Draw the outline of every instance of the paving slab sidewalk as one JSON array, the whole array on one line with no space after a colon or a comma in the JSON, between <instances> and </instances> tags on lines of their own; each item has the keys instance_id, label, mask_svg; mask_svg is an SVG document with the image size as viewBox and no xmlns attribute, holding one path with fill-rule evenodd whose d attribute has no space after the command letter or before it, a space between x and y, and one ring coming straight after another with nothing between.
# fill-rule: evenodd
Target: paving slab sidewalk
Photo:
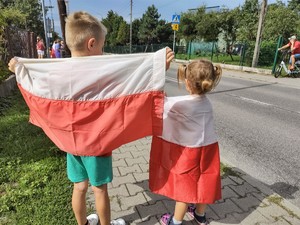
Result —
<instances>
[{"instance_id":1,"label":"paving slab sidewalk","mask_svg":"<svg viewBox=\"0 0 300 225\"><path fill-rule=\"evenodd\" d=\"M109 184L109 192L111 204L112 218L123 217L128 224L137 224L150 225L159 224L159 220L161 215L166 212L173 212L174 208L174 201L162 196L151 193L148 187L148 172L151 137L148 137L126 144L113 152L113 167L114 177L113 182ZM222 192L223 198L214 205L209 205L207 212L207 216L211 225L231 224L238 225L266 225L270 224L275 225L300 225L300 209L281 197L266 186L237 168L230 168L228 173L222 178ZM90 189L88 199L90 209L94 210L94 200ZM197 224L186 215L184 224L188 225Z\"/></svg>"}]
</instances>

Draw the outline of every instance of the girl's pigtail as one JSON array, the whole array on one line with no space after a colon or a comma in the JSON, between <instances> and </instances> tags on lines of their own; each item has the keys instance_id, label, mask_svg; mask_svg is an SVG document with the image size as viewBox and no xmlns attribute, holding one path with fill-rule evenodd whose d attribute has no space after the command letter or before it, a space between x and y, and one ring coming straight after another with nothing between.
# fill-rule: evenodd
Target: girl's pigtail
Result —
<instances>
[{"instance_id":1,"label":"girl's pigtail","mask_svg":"<svg viewBox=\"0 0 300 225\"><path fill-rule=\"evenodd\" d=\"M183 64L180 64L177 71L177 78L178 86L180 85L180 81L184 81L185 77L186 79L186 74L187 66Z\"/></svg>"},{"instance_id":2,"label":"girl's pigtail","mask_svg":"<svg viewBox=\"0 0 300 225\"><path fill-rule=\"evenodd\" d=\"M210 92L213 88L214 87L213 84L214 84L212 80L211 79L207 79L207 80L202 81L201 86L201 93L206 93Z\"/></svg>"},{"instance_id":3,"label":"girl's pigtail","mask_svg":"<svg viewBox=\"0 0 300 225\"><path fill-rule=\"evenodd\" d=\"M216 65L214 65L214 77L213 88L215 88L218 84L221 78L222 73L222 69L220 65L218 64Z\"/></svg>"},{"instance_id":4,"label":"girl's pigtail","mask_svg":"<svg viewBox=\"0 0 300 225\"><path fill-rule=\"evenodd\" d=\"M221 78L222 71L222 67L221 69L220 65L216 65L210 64L211 66L211 76L207 77L205 78L207 79L202 80L201 85L201 89L200 94L204 94L209 92L213 90L218 84Z\"/></svg>"}]
</instances>

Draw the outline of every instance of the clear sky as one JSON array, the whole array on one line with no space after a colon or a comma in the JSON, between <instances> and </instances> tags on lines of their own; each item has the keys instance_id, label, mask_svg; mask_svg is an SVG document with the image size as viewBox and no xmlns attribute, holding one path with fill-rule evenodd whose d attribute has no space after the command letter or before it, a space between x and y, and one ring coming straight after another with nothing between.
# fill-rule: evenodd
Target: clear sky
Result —
<instances>
[{"instance_id":1,"label":"clear sky","mask_svg":"<svg viewBox=\"0 0 300 225\"><path fill-rule=\"evenodd\" d=\"M149 6L154 5L158 9L158 13L161 14L161 19L164 19L171 23L172 20L172 15L187 11L191 9L197 8L203 6L209 7L218 6L222 7L223 6L227 7L230 9L243 5L244 0L132 0L133 4L133 12L132 19L141 18ZM96 0L68 0L68 6L69 12L72 12L81 10L86 11L100 19L105 18L107 15L108 11L112 10L125 19L128 23L130 20L130 0L102 0L104 1ZM60 24L59 19L58 13L57 0L44 0L46 6L52 5L54 8L47 13L47 17L54 19L55 31L61 34ZM277 0L268 0L268 4L275 3ZM288 0L282 0L285 4Z\"/></svg>"}]
</instances>

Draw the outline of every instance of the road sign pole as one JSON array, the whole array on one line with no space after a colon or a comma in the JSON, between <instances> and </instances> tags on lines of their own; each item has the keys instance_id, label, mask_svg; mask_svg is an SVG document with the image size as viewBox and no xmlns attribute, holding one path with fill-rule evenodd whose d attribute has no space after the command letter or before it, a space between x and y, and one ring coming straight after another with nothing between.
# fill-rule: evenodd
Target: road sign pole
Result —
<instances>
[{"instance_id":1,"label":"road sign pole","mask_svg":"<svg viewBox=\"0 0 300 225\"><path fill-rule=\"evenodd\" d=\"M175 52L175 48L176 36L176 31L178 31L180 22L180 16L176 14L172 16L172 28L174 31L173 46L173 52Z\"/></svg>"},{"instance_id":2,"label":"road sign pole","mask_svg":"<svg viewBox=\"0 0 300 225\"><path fill-rule=\"evenodd\" d=\"M175 43L176 35L176 31L174 29L174 33L173 44L173 52L175 52Z\"/></svg>"}]
</instances>

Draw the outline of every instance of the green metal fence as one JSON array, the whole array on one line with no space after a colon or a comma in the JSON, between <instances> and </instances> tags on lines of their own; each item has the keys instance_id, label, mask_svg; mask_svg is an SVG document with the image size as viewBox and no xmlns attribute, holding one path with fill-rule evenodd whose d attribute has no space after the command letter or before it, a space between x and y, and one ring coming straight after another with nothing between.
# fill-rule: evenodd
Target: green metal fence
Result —
<instances>
[{"instance_id":1,"label":"green metal fence","mask_svg":"<svg viewBox=\"0 0 300 225\"><path fill-rule=\"evenodd\" d=\"M177 59L182 59L186 60L200 58L205 58L210 60L214 62L244 66L251 66L253 55L254 47L254 43L237 42L229 47L224 44L225 43L219 42L192 41L180 46L175 45L175 53ZM276 59L275 51L277 55L276 46L279 44L275 42L277 41L271 42L262 41L261 45L258 66L261 67L267 67L272 68L274 57L274 55ZM131 49L131 53L155 52L156 51L167 46L171 47L174 44L170 43L161 43L163 44L139 45L133 45ZM130 54L130 46L113 46L115 47L105 46L104 51L108 53L119 54Z\"/></svg>"},{"instance_id":2,"label":"green metal fence","mask_svg":"<svg viewBox=\"0 0 300 225\"><path fill-rule=\"evenodd\" d=\"M167 46L171 47L172 45L172 43L161 43L163 44L159 44L141 45L132 45L131 49L131 53L139 53L150 52L154 52ZM104 52L116 54L129 54L130 52L130 46L107 46L105 47L104 48Z\"/></svg>"},{"instance_id":3,"label":"green metal fence","mask_svg":"<svg viewBox=\"0 0 300 225\"><path fill-rule=\"evenodd\" d=\"M282 45L283 41L283 37L281 36L279 36L277 44L276 51L273 63L272 72L272 74L274 74L276 67L276 66L278 59L278 54L279 56L278 51L278 47L279 49Z\"/></svg>"}]
</instances>

